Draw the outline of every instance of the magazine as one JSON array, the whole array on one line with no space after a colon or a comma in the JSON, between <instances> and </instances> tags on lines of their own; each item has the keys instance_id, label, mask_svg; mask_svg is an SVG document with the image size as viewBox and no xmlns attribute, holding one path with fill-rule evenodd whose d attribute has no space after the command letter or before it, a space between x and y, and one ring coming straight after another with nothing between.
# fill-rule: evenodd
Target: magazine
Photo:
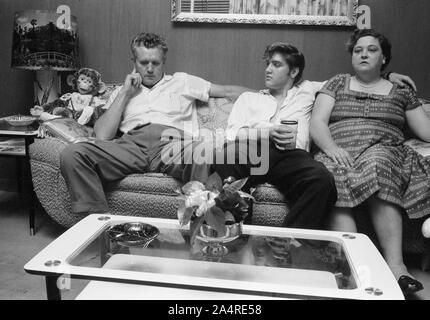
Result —
<instances>
[{"instance_id":1,"label":"magazine","mask_svg":"<svg viewBox=\"0 0 430 320\"><path fill-rule=\"evenodd\" d=\"M40 126L39 129L39 137L43 137L48 136L57 138L65 142L72 143L84 142L93 141L97 138L94 137L94 131L92 128L79 124L76 120L69 118L58 118L43 122Z\"/></svg>"}]
</instances>

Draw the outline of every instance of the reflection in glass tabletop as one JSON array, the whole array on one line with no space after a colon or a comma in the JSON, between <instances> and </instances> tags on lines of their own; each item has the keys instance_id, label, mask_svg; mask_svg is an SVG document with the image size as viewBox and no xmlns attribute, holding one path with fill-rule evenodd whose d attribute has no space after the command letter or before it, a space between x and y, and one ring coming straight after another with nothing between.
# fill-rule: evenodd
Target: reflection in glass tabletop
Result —
<instances>
[{"instance_id":1,"label":"reflection in glass tabletop","mask_svg":"<svg viewBox=\"0 0 430 320\"><path fill-rule=\"evenodd\" d=\"M189 230L182 230L174 228L158 228L160 233L147 247L131 246L113 240L107 235L108 225L80 252L70 261L70 265L79 266L146 272L218 279L271 283L285 282L294 285L326 288L353 289L357 287L342 244L333 241L245 234L234 240L224 244L228 249L228 253L221 256L206 248L211 245L198 238L191 246L190 241Z\"/></svg>"}]
</instances>

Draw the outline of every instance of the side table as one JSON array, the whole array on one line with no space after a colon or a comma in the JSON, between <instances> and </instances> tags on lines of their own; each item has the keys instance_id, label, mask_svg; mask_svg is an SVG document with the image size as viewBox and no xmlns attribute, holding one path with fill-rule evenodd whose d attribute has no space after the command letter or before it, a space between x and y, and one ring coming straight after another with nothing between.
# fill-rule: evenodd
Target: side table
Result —
<instances>
[{"instance_id":1,"label":"side table","mask_svg":"<svg viewBox=\"0 0 430 320\"><path fill-rule=\"evenodd\" d=\"M38 133L38 123L36 122L28 126L12 126L2 119L0 119L0 137L4 137L12 139L17 138L24 138L25 146L24 150L17 150L14 148L0 150L0 156L5 157L12 157L16 159L16 168L17 190L20 195L22 194L22 169L23 163L29 164L29 156L28 147L34 140ZM35 235L35 218L36 196L34 192L30 176L31 189L30 198L29 219L30 231L30 235Z\"/></svg>"}]
</instances>

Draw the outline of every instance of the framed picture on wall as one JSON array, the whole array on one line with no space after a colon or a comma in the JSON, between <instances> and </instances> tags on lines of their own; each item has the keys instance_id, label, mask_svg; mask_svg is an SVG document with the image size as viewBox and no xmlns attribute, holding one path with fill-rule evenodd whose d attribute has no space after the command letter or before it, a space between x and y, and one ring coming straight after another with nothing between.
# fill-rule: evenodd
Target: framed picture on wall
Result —
<instances>
[{"instance_id":1,"label":"framed picture on wall","mask_svg":"<svg viewBox=\"0 0 430 320\"><path fill-rule=\"evenodd\" d=\"M359 0L171 0L172 10L172 21L177 22L225 23L279 24L310 25L347 26L355 26L357 18L356 11L359 4Z\"/></svg>"}]
</instances>

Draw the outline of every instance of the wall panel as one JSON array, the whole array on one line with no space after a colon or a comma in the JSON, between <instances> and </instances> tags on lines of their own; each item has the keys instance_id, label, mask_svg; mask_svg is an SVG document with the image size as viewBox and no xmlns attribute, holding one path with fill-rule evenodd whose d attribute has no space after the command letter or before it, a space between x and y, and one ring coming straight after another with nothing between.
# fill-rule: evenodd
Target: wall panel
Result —
<instances>
[{"instance_id":1,"label":"wall panel","mask_svg":"<svg viewBox=\"0 0 430 320\"><path fill-rule=\"evenodd\" d=\"M305 77L312 80L325 80L338 72L350 72L350 60L344 45L352 29L347 27L342 28L307 26L298 26L210 24L171 23L170 18L170 0L0 0L0 95L2 99L0 110L0 116L16 113L27 113L32 101L32 72L11 69L10 65L13 19L13 12L28 9L54 9L61 4L67 4L78 19L82 65L95 68L101 71L106 82L120 82L131 69L129 46L131 38L140 31L148 31L164 34L169 45L167 72L185 71L218 83L241 84L257 89L263 86L263 76L264 64L261 58L266 45L275 41L289 41L301 49L306 57ZM416 80L421 95L430 98L430 70L428 60L430 49L430 23L427 16L430 11L430 0L361 0L372 7L372 25L388 36L393 42L394 58L389 69L408 74ZM0 179L14 174L8 165L0 173Z\"/></svg>"}]
</instances>

